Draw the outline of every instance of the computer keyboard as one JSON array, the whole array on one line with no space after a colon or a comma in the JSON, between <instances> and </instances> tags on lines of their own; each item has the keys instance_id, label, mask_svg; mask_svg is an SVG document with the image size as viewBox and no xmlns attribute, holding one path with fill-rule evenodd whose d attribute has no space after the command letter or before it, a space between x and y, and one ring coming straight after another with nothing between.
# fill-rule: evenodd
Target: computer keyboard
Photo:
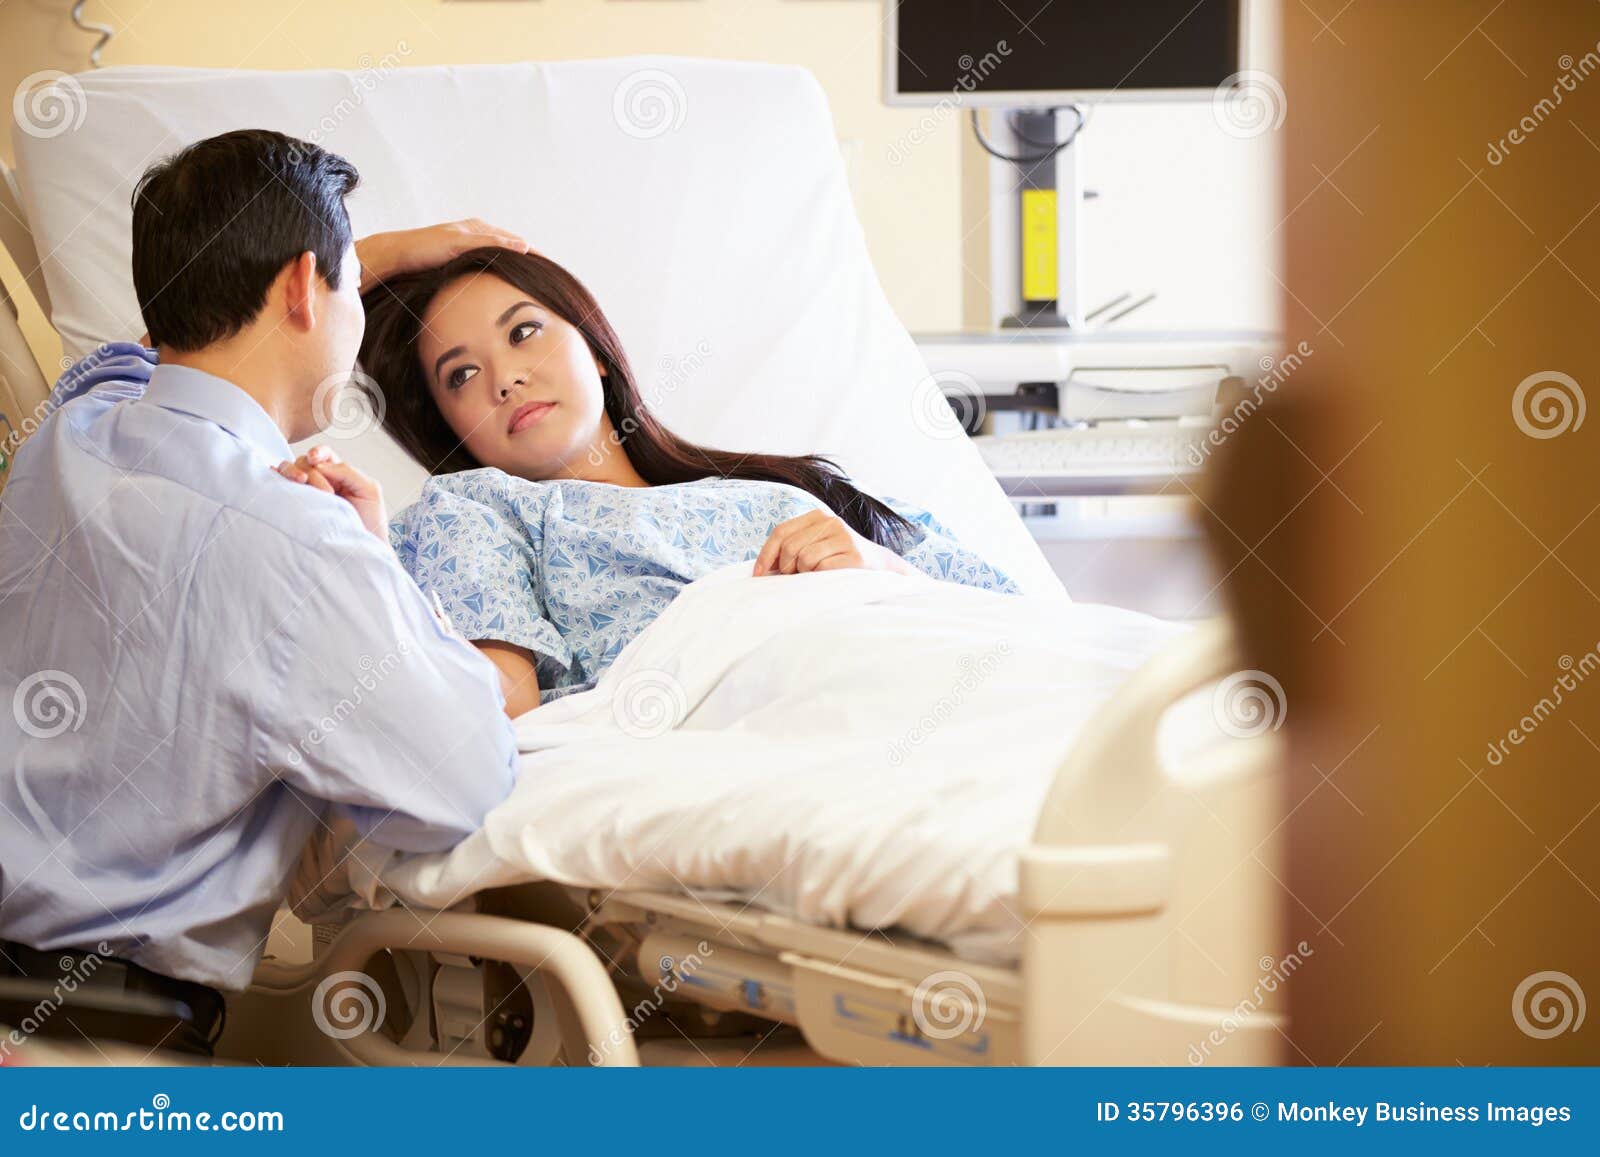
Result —
<instances>
[{"instance_id":1,"label":"computer keyboard","mask_svg":"<svg viewBox=\"0 0 1600 1157\"><path fill-rule=\"evenodd\" d=\"M1182 492L1176 478L1197 473L1211 449L1207 442L1210 424L1163 421L1147 423L1103 423L1098 425L975 437L971 439L1007 493L1018 497L1143 492L1167 487Z\"/></svg>"}]
</instances>

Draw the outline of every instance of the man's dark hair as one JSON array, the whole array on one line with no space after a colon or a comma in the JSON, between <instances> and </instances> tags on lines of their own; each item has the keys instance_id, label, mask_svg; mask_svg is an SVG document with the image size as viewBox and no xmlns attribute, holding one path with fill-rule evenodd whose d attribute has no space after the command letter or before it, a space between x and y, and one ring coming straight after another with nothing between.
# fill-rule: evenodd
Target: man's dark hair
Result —
<instances>
[{"instance_id":1,"label":"man's dark hair","mask_svg":"<svg viewBox=\"0 0 1600 1157\"><path fill-rule=\"evenodd\" d=\"M333 289L339 288L342 258L353 237L343 200L358 184L358 172L349 162L312 144L276 132L258 129L229 132L196 143L147 169L133 192L132 267L135 291L152 344L190 352L235 335L262 311L270 286L284 267L305 251L314 252L321 278Z\"/></svg>"}]
</instances>

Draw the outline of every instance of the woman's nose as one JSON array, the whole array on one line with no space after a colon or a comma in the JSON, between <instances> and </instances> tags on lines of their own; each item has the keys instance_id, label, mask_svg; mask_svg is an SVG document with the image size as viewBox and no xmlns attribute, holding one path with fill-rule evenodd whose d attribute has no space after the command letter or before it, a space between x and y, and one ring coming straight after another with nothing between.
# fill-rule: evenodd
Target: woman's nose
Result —
<instances>
[{"instance_id":1,"label":"woman's nose","mask_svg":"<svg viewBox=\"0 0 1600 1157\"><path fill-rule=\"evenodd\" d=\"M519 388L525 384L527 375L523 374L515 377L508 383L502 383L497 394L502 401L509 396L513 389Z\"/></svg>"}]
</instances>

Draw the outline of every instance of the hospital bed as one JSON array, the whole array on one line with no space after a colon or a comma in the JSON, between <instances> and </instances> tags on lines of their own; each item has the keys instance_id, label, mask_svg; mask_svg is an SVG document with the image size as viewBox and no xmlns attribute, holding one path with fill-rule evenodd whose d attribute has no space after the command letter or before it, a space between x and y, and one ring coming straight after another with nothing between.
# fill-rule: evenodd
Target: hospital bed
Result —
<instances>
[{"instance_id":1,"label":"hospital bed","mask_svg":"<svg viewBox=\"0 0 1600 1157\"><path fill-rule=\"evenodd\" d=\"M464 896L445 911L398 906L318 926L310 960L264 959L247 994L231 1000L221 1054L268 1063L628 1064L683 1055L748 1057L716 1046L737 1029L762 1039L784 1024L782 1059L882 1064L1279 1063L1285 1036L1283 973L1283 791L1276 726L1217 746L1180 775L1162 738L1168 723L1241 665L1224 622L1199 627L1145 665L1080 730L1015 855L1018 934L1011 958L977 959L900 929L825 926L769 909L760 893L714 897L696 888L572 887L532 880ZM364 178L348 205L357 235L474 215L519 231L590 284L630 349L646 400L681 435L707 444L833 456L864 489L923 505L1032 593L1066 599L1059 582L955 420L880 288L853 207L826 100L812 75L794 67L668 58L414 69L386 60L356 72L263 73L117 67L61 83L67 126L13 125L18 170L7 175L0 235L71 357L141 330L129 272L129 191L145 165L187 142L236 127L264 126L311 139L350 158ZM383 481L396 509L417 493L421 473L377 430L339 447ZM11 312L0 308L0 364L19 412L38 404L46 377L28 356Z\"/></svg>"}]
</instances>

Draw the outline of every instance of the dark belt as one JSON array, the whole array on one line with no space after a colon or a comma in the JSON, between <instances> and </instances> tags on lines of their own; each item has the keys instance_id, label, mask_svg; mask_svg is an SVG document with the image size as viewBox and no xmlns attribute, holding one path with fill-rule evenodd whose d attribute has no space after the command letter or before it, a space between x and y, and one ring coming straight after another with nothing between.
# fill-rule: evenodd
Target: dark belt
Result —
<instances>
[{"instance_id":1,"label":"dark belt","mask_svg":"<svg viewBox=\"0 0 1600 1157\"><path fill-rule=\"evenodd\" d=\"M225 1016L225 1000L217 990L201 983L169 977L123 959L69 949L38 950L12 941L0 941L0 975L52 985L52 992L70 979L74 991L109 997L124 995L131 998L120 1017L102 1001L95 1001L95 1024L109 1027L108 1036L141 1044L208 1056L221 1033ZM43 1035L76 1038L76 1033L49 1032ZM64 1014L73 1007L68 995L62 1005Z\"/></svg>"}]
</instances>

